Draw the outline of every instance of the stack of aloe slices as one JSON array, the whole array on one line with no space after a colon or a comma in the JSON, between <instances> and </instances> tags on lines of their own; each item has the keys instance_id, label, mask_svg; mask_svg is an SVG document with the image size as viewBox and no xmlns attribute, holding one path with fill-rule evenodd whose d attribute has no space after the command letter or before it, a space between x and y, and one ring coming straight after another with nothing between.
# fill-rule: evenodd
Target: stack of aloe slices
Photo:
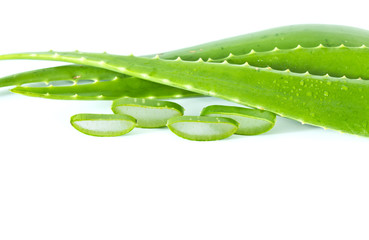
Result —
<instances>
[{"instance_id":1,"label":"stack of aloe slices","mask_svg":"<svg viewBox=\"0 0 369 240\"><path fill-rule=\"evenodd\" d=\"M132 131L135 127L144 128L158 128L166 126L175 134L185 139L199 141L208 141L224 139L234 134L247 135L255 135L263 133L270 130L275 125L276 116L272 113L261 110L217 105L208 106L203 109L200 116L183 116L184 112L184 108L179 104L169 101L139 98L121 98L113 101L112 108L113 114L77 114L71 117L71 123L74 128L83 133L94 136L105 137L120 136Z\"/></svg>"}]
</instances>

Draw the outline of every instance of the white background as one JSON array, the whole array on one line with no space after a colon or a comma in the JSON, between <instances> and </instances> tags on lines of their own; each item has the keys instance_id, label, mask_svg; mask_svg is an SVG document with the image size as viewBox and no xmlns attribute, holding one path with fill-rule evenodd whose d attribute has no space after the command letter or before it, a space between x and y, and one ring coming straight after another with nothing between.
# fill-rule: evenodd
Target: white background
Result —
<instances>
[{"instance_id":1,"label":"white background","mask_svg":"<svg viewBox=\"0 0 369 240\"><path fill-rule=\"evenodd\" d=\"M0 89L0 240L21 239L79 239L146 239L174 240L181 239L201 240L210 239L316 239L369 239L369 174L368 139L318 128L279 118L275 128L266 134L251 137L233 136L226 140L210 142L192 142L179 138L166 129L147 130L137 129L122 137L100 138L83 135L70 126L69 119L73 114L84 112L99 113L110 113L110 101L68 101L37 99L9 93L8 88ZM0 6L0 53L55 50L100 52L105 51L118 54L146 54L172 50L219 39L279 26L303 23L319 23L349 25L369 29L368 6L364 1L350 1L343 4L336 1L178 1L34 1L1 1ZM60 65L62 63L31 61L0 61L0 76L38 68ZM230 104L225 101L211 98L176 100L187 109L186 114L199 114L202 107L215 103Z\"/></svg>"}]
</instances>

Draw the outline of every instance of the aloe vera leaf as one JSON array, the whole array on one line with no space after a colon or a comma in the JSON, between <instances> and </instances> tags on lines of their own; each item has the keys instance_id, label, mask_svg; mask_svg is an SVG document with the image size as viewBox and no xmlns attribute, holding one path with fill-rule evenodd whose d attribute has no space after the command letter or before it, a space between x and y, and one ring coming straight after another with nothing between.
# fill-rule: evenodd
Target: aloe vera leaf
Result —
<instances>
[{"instance_id":1,"label":"aloe vera leaf","mask_svg":"<svg viewBox=\"0 0 369 240\"><path fill-rule=\"evenodd\" d=\"M334 77L341 77L369 79L369 61L369 52L368 48L364 46L358 47L347 47L342 45L338 47L326 47L322 45L312 48L305 48L300 46L296 48L282 50L277 48L271 51L263 52L259 52L251 51L250 53L242 55L235 55L231 54L227 57L219 60L210 59L209 62L221 62L226 61L232 64L243 64L247 63L253 66L260 67L270 67L277 70L283 70L288 69L294 72L301 73L308 72L315 75L323 75L327 74ZM25 94L25 95L60 99L114 99L120 97L139 97L162 98L169 98L195 96L199 94L188 91L170 87L165 87L161 84L151 83L146 83L146 81L120 74L115 80L115 82L97 82L91 85L87 84L82 86L78 85L63 87L36 88L24 87L16 87L13 92ZM62 71L64 69L59 67Z\"/></svg>"},{"instance_id":2,"label":"aloe vera leaf","mask_svg":"<svg viewBox=\"0 0 369 240\"><path fill-rule=\"evenodd\" d=\"M277 70L282 70L289 69L294 72L301 73L308 72L315 75L323 75L327 74L334 77L340 77L345 76L350 78L369 79L369 63L365 60L369 58L369 52L368 48L364 46L355 48L342 46L336 47L326 47L322 45L314 48L306 48L300 47L284 50L276 49L266 52L259 52L251 51L250 53L242 55L235 55L231 54L227 57L219 60L214 60L210 59L210 62L221 62L226 61L233 64L243 64L247 63L253 66L262 67L270 67ZM162 98L178 98L194 96L198 96L200 94L185 90L166 86L161 84L153 83L133 77L117 73L107 70L101 69L101 71L106 71L114 81L103 82L97 81L91 84L56 87L52 86L46 87L17 87L11 91L30 96L59 99L105 100L115 99L121 97ZM78 70L78 74L72 74L73 70L67 74L63 74L57 79L76 78L75 76L86 76L83 78L93 77L100 68L89 67L73 67ZM37 70L31 76L39 77L43 74L48 74L45 68L40 74ZM52 78L47 79L55 80L59 74L53 74ZM85 74L80 73L83 70L87 71L90 69L94 70ZM62 72L68 66L58 67ZM51 69L50 73L55 73L55 69ZM19 76L23 76L28 74L19 74Z\"/></svg>"},{"instance_id":3,"label":"aloe vera leaf","mask_svg":"<svg viewBox=\"0 0 369 240\"><path fill-rule=\"evenodd\" d=\"M14 88L10 91L26 95L47 98L70 100L110 100L122 97L162 98L173 98L195 96L199 94L180 89L166 86L115 72L101 68L78 65L69 65L36 70L21 73L5 77L0 80L0 86L17 85L28 83L40 82L41 81L51 85L43 87L38 87L22 86ZM75 83L70 86L53 86L52 83L61 80L66 80ZM81 85L77 83L84 80L93 80L93 83L89 83Z\"/></svg>"},{"instance_id":4,"label":"aloe vera leaf","mask_svg":"<svg viewBox=\"0 0 369 240\"><path fill-rule=\"evenodd\" d=\"M64 66L60 66L28 71L7 76L0 78L0 87L17 85L18 86L27 83L33 83L42 82L46 84L46 85L59 80L69 81L75 84L80 80L92 80L96 81L105 80L111 80L120 75L125 76L125 75L114 72L104 69L81 65L66 65Z\"/></svg>"},{"instance_id":5,"label":"aloe vera leaf","mask_svg":"<svg viewBox=\"0 0 369 240\"><path fill-rule=\"evenodd\" d=\"M239 123L231 118L217 117L193 116L182 116L178 117L175 117L168 120L167 125L170 130L178 136L188 140L203 141L207 141L220 140L231 136L237 131Z\"/></svg>"},{"instance_id":6,"label":"aloe vera leaf","mask_svg":"<svg viewBox=\"0 0 369 240\"><path fill-rule=\"evenodd\" d=\"M16 87L11 90L12 92L28 96L52 99L71 100L114 100L123 97L136 97L152 99L155 98L180 98L196 96L201 96L199 94L181 89L163 85L157 86L159 84L144 83L144 80L136 78L131 78L118 78L112 81L100 82L92 83L83 85L63 86L37 87ZM140 88L132 87L134 86L141 86ZM140 80L140 83L136 80Z\"/></svg>"},{"instance_id":7,"label":"aloe vera leaf","mask_svg":"<svg viewBox=\"0 0 369 240\"><path fill-rule=\"evenodd\" d=\"M70 121L73 127L79 131L85 134L94 136L105 137L121 136L131 131L136 125L136 119L128 115L120 114L77 114L72 116Z\"/></svg>"},{"instance_id":8,"label":"aloe vera leaf","mask_svg":"<svg viewBox=\"0 0 369 240\"><path fill-rule=\"evenodd\" d=\"M251 51L255 51L259 52L270 51L276 48L283 49L292 49L298 46L309 48L318 46L322 44L328 47L340 46L342 44L349 47L359 47L363 45L369 45L369 31L362 29L347 26L316 24L303 24L297 25L284 26L246 34L234 37L219 40L159 54L162 59L173 59L180 57L184 60L196 60L200 58L205 60L209 58L216 59L221 59L226 57L230 54L241 55L249 53ZM145 56L151 58L157 54Z\"/></svg>"},{"instance_id":9,"label":"aloe vera leaf","mask_svg":"<svg viewBox=\"0 0 369 240\"><path fill-rule=\"evenodd\" d=\"M215 59L221 59L231 54L241 55L256 51L270 51L273 49L286 49L291 50L297 47L301 46L309 48L323 45L329 47L339 46L343 44L350 47L357 47L369 44L369 32L366 30L345 26L312 24L314 25L294 25L275 28L220 40L160 54L161 58L166 59L173 59L180 57L185 60L195 60L199 58L206 59L210 58ZM115 85L111 82L103 83L103 89L107 89L106 92L99 91L96 84L92 89L85 87L81 88L74 86L70 86L59 89L54 95L54 88L47 92L46 89L18 88L13 91L31 96L34 96L60 99L101 99L101 95L111 95L110 89L114 89ZM300 70L301 61L290 61L287 65L280 61L275 61L271 64L274 69L292 69L297 72L308 71L318 75L315 71L325 72L333 76L351 76L350 67L339 68L344 72L336 73L326 69L325 66L330 66L333 64L317 64L318 68L316 71L313 67L303 68L307 70ZM266 65L259 57L254 60L250 59L250 64L254 66L260 66L259 63ZM85 89L88 92L81 94L89 97L74 98L76 90L84 92ZM191 95L187 91L183 94L170 93L171 90L167 94L178 97ZM141 95L128 95L132 97L141 97L148 94L141 92ZM316 60L308 62L313 64ZM294 63L298 64L296 69ZM153 98L156 95L151 94ZM276 55L273 51L272 55ZM145 57L152 57L153 55ZM121 96L125 95L123 92Z\"/></svg>"},{"instance_id":10,"label":"aloe vera leaf","mask_svg":"<svg viewBox=\"0 0 369 240\"><path fill-rule=\"evenodd\" d=\"M70 52L48 53L26 53L1 55L0 60L15 59L55 60L100 67L170 86L176 87L206 95L213 96L256 108L261 108L279 115L313 125L358 135L369 136L369 82L358 79L339 78L328 76L320 76L309 74L294 73L288 70L284 71L275 70L269 67L265 68L253 67L248 64L238 65L223 63L207 63L200 60L195 62L191 61L183 61L179 58L175 60L164 60L157 57L153 59L139 57L102 54L86 54Z\"/></svg>"},{"instance_id":11,"label":"aloe vera leaf","mask_svg":"<svg viewBox=\"0 0 369 240\"><path fill-rule=\"evenodd\" d=\"M257 135L268 131L274 127L276 119L276 115L270 112L262 110L231 106L217 105L211 105L204 108L201 112L200 116L222 117L231 118L235 120L239 123L239 127L235 134L246 135Z\"/></svg>"},{"instance_id":12,"label":"aloe vera leaf","mask_svg":"<svg viewBox=\"0 0 369 240\"><path fill-rule=\"evenodd\" d=\"M316 47L322 44L328 47L336 47L342 44L349 47L359 47L363 45L369 46L369 31L364 29L357 28L346 26L322 24L301 24L297 25L292 25L273 28L215 41L203 44L159 54L161 58L174 60L178 57L188 61L194 61L200 58L205 60L209 58L216 59L225 58L231 53L236 55L240 55L248 53L252 50L259 52L270 51L276 47L280 49L292 49L299 45L307 48Z\"/></svg>"},{"instance_id":13,"label":"aloe vera leaf","mask_svg":"<svg viewBox=\"0 0 369 240\"><path fill-rule=\"evenodd\" d=\"M182 116L184 112L184 108L178 104L173 102L167 101L163 101L151 99L135 98L122 98L113 101L112 107L112 111L117 114L126 114L134 117L137 121L137 127L146 128L155 128L162 127L166 126L167 120L173 117L178 116Z\"/></svg>"}]
</instances>

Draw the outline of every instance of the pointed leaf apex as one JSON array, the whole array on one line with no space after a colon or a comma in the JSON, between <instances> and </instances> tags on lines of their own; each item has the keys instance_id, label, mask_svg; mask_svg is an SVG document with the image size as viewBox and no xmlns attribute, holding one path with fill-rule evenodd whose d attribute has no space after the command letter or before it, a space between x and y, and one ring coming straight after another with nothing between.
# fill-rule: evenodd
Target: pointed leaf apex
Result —
<instances>
[{"instance_id":1,"label":"pointed leaf apex","mask_svg":"<svg viewBox=\"0 0 369 240\"><path fill-rule=\"evenodd\" d=\"M294 48L297 49L301 49L303 47L299 44Z\"/></svg>"},{"instance_id":2,"label":"pointed leaf apex","mask_svg":"<svg viewBox=\"0 0 369 240\"><path fill-rule=\"evenodd\" d=\"M201 62L199 63L204 62L202 58L200 58L195 62Z\"/></svg>"},{"instance_id":3,"label":"pointed leaf apex","mask_svg":"<svg viewBox=\"0 0 369 240\"><path fill-rule=\"evenodd\" d=\"M248 62L246 62L242 65L245 66L250 66Z\"/></svg>"},{"instance_id":4,"label":"pointed leaf apex","mask_svg":"<svg viewBox=\"0 0 369 240\"><path fill-rule=\"evenodd\" d=\"M278 51L281 50L277 47L276 47L271 51Z\"/></svg>"},{"instance_id":5,"label":"pointed leaf apex","mask_svg":"<svg viewBox=\"0 0 369 240\"><path fill-rule=\"evenodd\" d=\"M290 73L291 72L290 69L286 69L285 71L286 73Z\"/></svg>"},{"instance_id":6,"label":"pointed leaf apex","mask_svg":"<svg viewBox=\"0 0 369 240\"><path fill-rule=\"evenodd\" d=\"M221 63L224 64L229 64L227 60L225 60Z\"/></svg>"},{"instance_id":7,"label":"pointed leaf apex","mask_svg":"<svg viewBox=\"0 0 369 240\"><path fill-rule=\"evenodd\" d=\"M178 56L175 60L176 61L182 61L181 57Z\"/></svg>"},{"instance_id":8,"label":"pointed leaf apex","mask_svg":"<svg viewBox=\"0 0 369 240\"><path fill-rule=\"evenodd\" d=\"M368 47L364 44L359 47L360 48L366 48Z\"/></svg>"},{"instance_id":9,"label":"pointed leaf apex","mask_svg":"<svg viewBox=\"0 0 369 240\"><path fill-rule=\"evenodd\" d=\"M342 44L337 47L339 48L345 48L345 46L346 45Z\"/></svg>"},{"instance_id":10,"label":"pointed leaf apex","mask_svg":"<svg viewBox=\"0 0 369 240\"><path fill-rule=\"evenodd\" d=\"M152 58L155 59L160 59L159 55L157 54Z\"/></svg>"}]
</instances>

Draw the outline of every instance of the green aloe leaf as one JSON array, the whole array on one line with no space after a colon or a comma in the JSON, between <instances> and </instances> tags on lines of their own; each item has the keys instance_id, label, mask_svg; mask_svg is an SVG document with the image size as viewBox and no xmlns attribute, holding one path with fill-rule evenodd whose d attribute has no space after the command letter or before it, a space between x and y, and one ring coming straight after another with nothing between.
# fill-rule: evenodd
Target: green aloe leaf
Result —
<instances>
[{"instance_id":1,"label":"green aloe leaf","mask_svg":"<svg viewBox=\"0 0 369 240\"><path fill-rule=\"evenodd\" d=\"M112 100L123 97L158 98L176 98L200 95L195 93L184 90L163 85L144 80L101 68L79 65L67 65L30 71L16 74L0 78L0 87L12 85L19 85L10 91L28 96L39 97L52 99L75 100ZM49 85L40 87L19 86L26 83L37 83L43 82ZM60 85L62 81L70 84Z\"/></svg>"},{"instance_id":2,"label":"green aloe leaf","mask_svg":"<svg viewBox=\"0 0 369 240\"><path fill-rule=\"evenodd\" d=\"M274 28L224 39L186 48L158 54L162 59L175 59L179 57L187 61L202 59L219 62L226 60L230 63L241 64L248 62L251 66L262 67L269 66L277 70L289 69L295 72L304 72L308 71L313 74L327 74L334 76L360 77L366 79L368 75L367 67L361 68L359 63L365 63L354 56L354 58L346 57L351 50L347 53L342 48L338 53L334 52L334 57L329 57L325 52L343 44L348 47L359 47L369 45L369 31L352 27L333 25L311 24L309 25L293 25ZM103 100L124 97L173 97L178 98L198 94L187 91L180 92L170 87L164 88L158 84L140 91L127 87L126 81L111 81L103 83L98 81L90 86L79 86L75 85L49 89L16 87L13 92L30 96L59 99L84 100ZM59 80L67 80L71 77L80 76L80 69L68 66L60 68L35 70L32 74L17 74L0 78L0 87L5 86L37 81L44 81L55 76L67 75L65 79ZM99 71L100 66L90 67L90 74L93 79L99 79L106 73ZM130 83L140 82L139 78L131 77ZM156 53L145 57L154 57ZM322 49L315 48L323 45ZM343 54L337 58L336 54Z\"/></svg>"}]
</instances>

